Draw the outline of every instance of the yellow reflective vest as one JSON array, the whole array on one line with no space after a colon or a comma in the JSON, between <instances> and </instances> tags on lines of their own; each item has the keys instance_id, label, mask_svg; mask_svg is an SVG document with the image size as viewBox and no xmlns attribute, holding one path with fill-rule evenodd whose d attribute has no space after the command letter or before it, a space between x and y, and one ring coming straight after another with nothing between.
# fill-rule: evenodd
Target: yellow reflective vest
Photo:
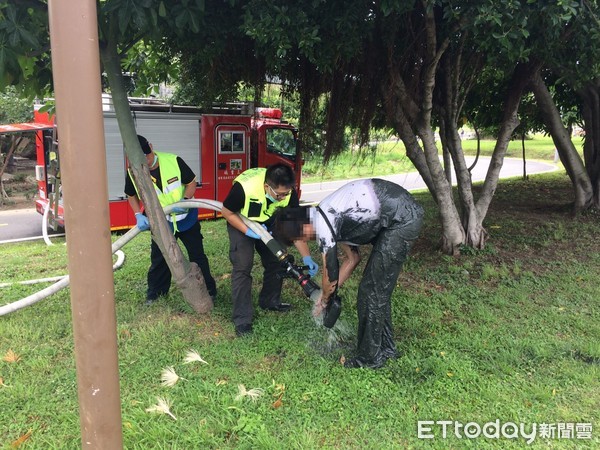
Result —
<instances>
[{"instance_id":1,"label":"yellow reflective vest","mask_svg":"<svg viewBox=\"0 0 600 450\"><path fill-rule=\"evenodd\" d=\"M245 201L244 206L240 212L244 216L259 223L266 222L275 212L279 208L287 206L290 200L291 194L279 201L271 202L267 207L267 200L264 186L265 180L266 168L253 168L245 171L234 180L242 185L245 196Z\"/></svg>"},{"instance_id":2,"label":"yellow reflective vest","mask_svg":"<svg viewBox=\"0 0 600 450\"><path fill-rule=\"evenodd\" d=\"M181 181L181 172L177 160L177 155L170 153L154 152L158 158L160 178L161 178L162 192L153 179L153 184L161 206L163 207L178 202L183 198L185 187ZM167 220L174 223L186 217L187 213L182 214L168 214ZM139 197L139 192L131 176L131 178Z\"/></svg>"}]
</instances>

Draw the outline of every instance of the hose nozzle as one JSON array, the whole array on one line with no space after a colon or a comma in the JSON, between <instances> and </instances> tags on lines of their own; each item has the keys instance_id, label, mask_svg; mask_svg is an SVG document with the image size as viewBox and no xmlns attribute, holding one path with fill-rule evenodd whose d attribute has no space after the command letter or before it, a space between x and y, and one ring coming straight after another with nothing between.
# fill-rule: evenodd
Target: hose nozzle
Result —
<instances>
[{"instance_id":1,"label":"hose nozzle","mask_svg":"<svg viewBox=\"0 0 600 450\"><path fill-rule=\"evenodd\" d=\"M294 259L292 255L286 254L282 261L282 265L285 271L284 276L295 279L301 286L306 296L310 298L314 302L320 298L321 294L321 289L309 276L302 271L308 268L304 266L299 266L294 264Z\"/></svg>"}]
</instances>

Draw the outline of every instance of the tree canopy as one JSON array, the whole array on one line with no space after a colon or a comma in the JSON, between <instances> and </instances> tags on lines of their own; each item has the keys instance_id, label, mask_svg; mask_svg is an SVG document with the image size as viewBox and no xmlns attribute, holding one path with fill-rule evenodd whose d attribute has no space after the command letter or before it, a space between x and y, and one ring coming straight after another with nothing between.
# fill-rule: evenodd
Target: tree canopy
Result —
<instances>
[{"instance_id":1,"label":"tree canopy","mask_svg":"<svg viewBox=\"0 0 600 450\"><path fill-rule=\"evenodd\" d=\"M359 0L195 0L168 2L158 0L99 0L101 46L114 37L119 65L112 69L135 73L137 86L141 91L157 81L176 76L182 85L181 96L198 103L232 99L242 87L254 87L256 100L268 80L281 82L283 95L297 94L301 105L300 126L307 146L315 128L316 112L325 104L326 160L344 150L344 132L349 127L359 130L363 143L373 127L389 127L404 141L408 156L422 175L440 208L444 252L456 253L462 244L483 247L487 236L482 224L496 186L508 143L520 121L519 107L539 73L552 80L552 92L563 92L562 85L577 93L581 99L581 116L591 125L595 116L592 102L583 101L597 91L599 34L597 1L554 0L543 3L533 0L384 0L372 3ZM28 0L17 6L0 0L0 14L10 20L0 28L0 57L9 73L2 76L2 84L17 83L39 89L48 78L46 37L39 26L46 19L42 10L45 1ZM457 131L467 118L475 125L496 129L498 139L484 188L475 199ZM581 207L591 204L593 195L598 203L598 170L588 170L588 181L581 196ZM453 170L458 179L459 200L455 200L448 181ZM584 160L590 168L599 152L590 144ZM444 158L439 160L434 129L439 128ZM579 183L577 171L567 169L576 187L587 183ZM577 163L566 143L558 149ZM587 136L600 136L591 126Z\"/></svg>"}]
</instances>

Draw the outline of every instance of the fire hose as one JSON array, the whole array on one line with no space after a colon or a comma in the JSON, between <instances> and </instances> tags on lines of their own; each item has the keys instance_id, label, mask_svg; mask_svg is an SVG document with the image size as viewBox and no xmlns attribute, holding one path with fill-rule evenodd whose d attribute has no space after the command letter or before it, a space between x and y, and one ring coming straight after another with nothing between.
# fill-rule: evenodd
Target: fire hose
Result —
<instances>
[{"instance_id":1,"label":"fire hose","mask_svg":"<svg viewBox=\"0 0 600 450\"><path fill-rule=\"evenodd\" d=\"M286 249L277 242L260 224L240 215L240 217L246 226L256 233L281 263L286 276L295 279L302 288L305 295L315 302L321 297L322 292L318 285L307 275L303 273L303 267L295 265L293 256L287 253ZM65 275L52 285L20 300L0 307L0 317L36 303L68 286L70 281L69 276ZM190 199L166 206L162 209L167 215L175 208L203 208L221 212L222 203L214 200ZM112 244L112 254L116 253L125 245L140 233L140 229L136 226L123 235ZM327 311L323 324L327 326L333 316L327 321ZM335 323L336 317L330 327Z\"/></svg>"}]
</instances>

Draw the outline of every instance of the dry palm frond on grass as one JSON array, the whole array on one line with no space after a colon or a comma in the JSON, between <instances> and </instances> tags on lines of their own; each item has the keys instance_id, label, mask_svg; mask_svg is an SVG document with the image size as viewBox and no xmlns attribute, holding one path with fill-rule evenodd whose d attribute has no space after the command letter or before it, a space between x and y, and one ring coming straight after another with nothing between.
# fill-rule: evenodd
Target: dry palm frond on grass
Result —
<instances>
[{"instance_id":1,"label":"dry palm frond on grass","mask_svg":"<svg viewBox=\"0 0 600 450\"><path fill-rule=\"evenodd\" d=\"M21 359L20 355L16 354L12 349L9 349L6 353L2 359L5 361L9 363L15 363L20 361Z\"/></svg>"},{"instance_id":2,"label":"dry palm frond on grass","mask_svg":"<svg viewBox=\"0 0 600 450\"><path fill-rule=\"evenodd\" d=\"M171 387L175 385L180 379L185 379L178 376L172 365L168 367L163 369L161 373L161 384L164 386Z\"/></svg>"},{"instance_id":3,"label":"dry palm frond on grass","mask_svg":"<svg viewBox=\"0 0 600 450\"><path fill-rule=\"evenodd\" d=\"M167 414L175 420L178 419L170 412L171 402L166 399L161 397L157 397L158 403L146 409L147 412L154 412L158 413Z\"/></svg>"},{"instance_id":4,"label":"dry palm frond on grass","mask_svg":"<svg viewBox=\"0 0 600 450\"><path fill-rule=\"evenodd\" d=\"M198 353L196 350L189 350L186 355L184 361L185 365L193 362L198 362L206 364L208 364Z\"/></svg>"},{"instance_id":5,"label":"dry palm frond on grass","mask_svg":"<svg viewBox=\"0 0 600 450\"><path fill-rule=\"evenodd\" d=\"M248 390L246 389L245 385L239 383L238 388L238 394L235 398L235 401L239 401L245 397L249 398L253 401L255 401L262 395L263 391L263 390L259 388L255 388Z\"/></svg>"}]
</instances>

